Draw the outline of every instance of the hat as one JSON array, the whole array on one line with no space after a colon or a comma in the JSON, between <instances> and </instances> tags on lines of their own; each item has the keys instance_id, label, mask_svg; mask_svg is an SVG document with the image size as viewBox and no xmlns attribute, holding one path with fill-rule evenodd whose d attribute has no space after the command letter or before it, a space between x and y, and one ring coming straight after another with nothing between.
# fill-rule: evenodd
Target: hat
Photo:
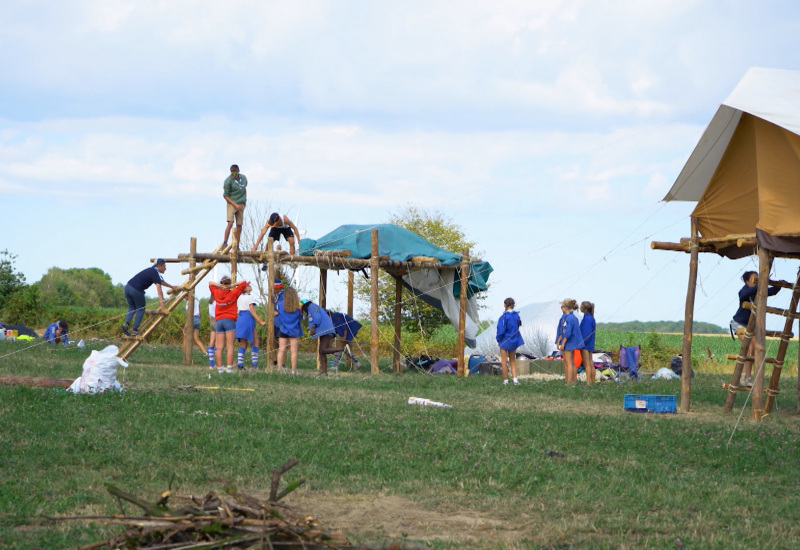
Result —
<instances>
[{"instance_id":1,"label":"hat","mask_svg":"<svg viewBox=\"0 0 800 550\"><path fill-rule=\"evenodd\" d=\"M155 263L154 265L165 265L165 260L162 258L158 258Z\"/></svg>"},{"instance_id":2,"label":"hat","mask_svg":"<svg viewBox=\"0 0 800 550\"><path fill-rule=\"evenodd\" d=\"M272 213L269 217L268 224L273 225L278 221L280 217L278 213Z\"/></svg>"},{"instance_id":3,"label":"hat","mask_svg":"<svg viewBox=\"0 0 800 550\"><path fill-rule=\"evenodd\" d=\"M283 281L279 278L275 278L274 282L273 283L273 288L282 288L283 286Z\"/></svg>"},{"instance_id":4,"label":"hat","mask_svg":"<svg viewBox=\"0 0 800 550\"><path fill-rule=\"evenodd\" d=\"M309 302L309 300L307 299L300 299L300 304L303 305Z\"/></svg>"}]
</instances>

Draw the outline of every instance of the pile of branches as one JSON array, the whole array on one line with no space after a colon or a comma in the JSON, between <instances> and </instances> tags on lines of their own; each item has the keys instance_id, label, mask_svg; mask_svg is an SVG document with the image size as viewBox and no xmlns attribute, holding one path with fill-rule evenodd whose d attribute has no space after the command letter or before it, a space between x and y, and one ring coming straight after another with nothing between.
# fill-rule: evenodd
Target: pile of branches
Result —
<instances>
[{"instance_id":1,"label":"pile of branches","mask_svg":"<svg viewBox=\"0 0 800 550\"><path fill-rule=\"evenodd\" d=\"M278 492L281 475L300 462L293 458L279 468L272 470L272 482L269 498L265 501L228 487L223 495L213 490L201 498L189 497L190 504L174 510L166 507L172 490L164 491L156 503L149 502L109 484L105 486L109 493L117 499L122 513L118 515L98 516L45 517L53 521L76 520L91 520L128 527L122 534L103 541L78 547L78 550L90 550L99 548L120 549L174 550L203 549L262 549L349 550L353 549L376 550L424 550L428 548L410 541L357 544L350 543L345 535L324 529L317 518L303 514L278 501L304 483L304 477L289 484L283 491ZM122 501L136 505L143 513L134 516L126 515Z\"/></svg>"}]
</instances>

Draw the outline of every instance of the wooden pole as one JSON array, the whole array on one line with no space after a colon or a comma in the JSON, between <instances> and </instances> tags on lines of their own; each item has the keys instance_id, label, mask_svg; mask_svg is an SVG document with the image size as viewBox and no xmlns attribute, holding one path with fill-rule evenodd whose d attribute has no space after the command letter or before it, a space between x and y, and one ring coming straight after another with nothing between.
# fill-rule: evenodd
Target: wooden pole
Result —
<instances>
[{"instance_id":1,"label":"wooden pole","mask_svg":"<svg viewBox=\"0 0 800 550\"><path fill-rule=\"evenodd\" d=\"M768 286L772 257L766 249L759 247L758 252L759 265L758 270L758 288L755 301L757 309L751 315L756 315L754 336L755 340L755 345L753 369L753 376L754 380L751 399L752 417L753 421L759 421L763 415L763 397L765 356L766 324L766 309Z\"/></svg>"},{"instance_id":2,"label":"wooden pole","mask_svg":"<svg viewBox=\"0 0 800 550\"><path fill-rule=\"evenodd\" d=\"M321 308L326 309L327 279L327 270L320 267L319 274L319 289L318 293L319 295L318 304ZM316 366L319 371L322 368L319 350L320 346L320 340L318 337L316 340L317 353Z\"/></svg>"},{"instance_id":3,"label":"wooden pole","mask_svg":"<svg viewBox=\"0 0 800 550\"><path fill-rule=\"evenodd\" d=\"M402 366L400 360L401 337L402 303L402 292L403 288L402 281L402 276L396 274L395 279L394 329L393 358L393 368L394 372L398 373L402 372Z\"/></svg>"},{"instance_id":4,"label":"wooden pole","mask_svg":"<svg viewBox=\"0 0 800 550\"><path fill-rule=\"evenodd\" d=\"M348 271L348 284L347 291L348 289L347 300L347 315L351 317L353 316L354 306L354 272L349 270Z\"/></svg>"},{"instance_id":5,"label":"wooden pole","mask_svg":"<svg viewBox=\"0 0 800 550\"><path fill-rule=\"evenodd\" d=\"M681 395L681 412L688 413L690 409L690 399L691 383L692 361L691 357L693 322L693 314L696 291L698 264L698 233L696 220L691 218L691 246L689 272L689 277L685 309L684 334L683 333L682 356Z\"/></svg>"},{"instance_id":6,"label":"wooden pole","mask_svg":"<svg viewBox=\"0 0 800 550\"><path fill-rule=\"evenodd\" d=\"M194 344L193 331L193 317L195 297L194 291L188 292L185 324L184 329L184 353L183 364L193 364L193 348ZM190 254L196 253L196 238L191 236L190 243ZM195 275L193 271L189 278L190 282L194 281ZM192 258L189 263L191 268L195 266L195 262Z\"/></svg>"},{"instance_id":7,"label":"wooden pole","mask_svg":"<svg viewBox=\"0 0 800 550\"><path fill-rule=\"evenodd\" d=\"M459 314L457 361L457 376L465 376L466 372L464 359L466 315L468 280L470 266L469 257L469 249L463 249L462 254L460 281L459 306Z\"/></svg>"},{"instance_id":8,"label":"wooden pole","mask_svg":"<svg viewBox=\"0 0 800 550\"><path fill-rule=\"evenodd\" d=\"M778 392L778 388L787 349L792 336L792 331L795 320L797 316L797 307L800 300L800 270L798 273L798 279L791 296L790 303L783 330L780 336L780 343L773 365L773 369L769 383L764 410L766 415L771 413L775 398Z\"/></svg>"},{"instance_id":9,"label":"wooden pole","mask_svg":"<svg viewBox=\"0 0 800 550\"><path fill-rule=\"evenodd\" d=\"M370 266L371 288L370 312L371 328L370 344L371 366L371 370L372 374L379 374L379 337L378 314L378 292L379 262L378 253L379 249L378 234L378 229L373 229L371 233L371 249Z\"/></svg>"},{"instance_id":10,"label":"wooden pole","mask_svg":"<svg viewBox=\"0 0 800 550\"><path fill-rule=\"evenodd\" d=\"M723 410L725 414L732 410L738 390L744 365L747 360L747 354L753 335L755 320L755 316L751 313L741 345L740 352L736 359L734 370L728 389L728 393Z\"/></svg>"},{"instance_id":11,"label":"wooden pole","mask_svg":"<svg viewBox=\"0 0 800 550\"><path fill-rule=\"evenodd\" d=\"M273 368L274 364L277 360L277 355L276 344L274 334L274 320L275 299L273 286L273 282L275 278L275 256L273 250L273 238L269 237L267 243L268 289L267 326L267 346L266 355L268 372L273 372Z\"/></svg>"}]
</instances>

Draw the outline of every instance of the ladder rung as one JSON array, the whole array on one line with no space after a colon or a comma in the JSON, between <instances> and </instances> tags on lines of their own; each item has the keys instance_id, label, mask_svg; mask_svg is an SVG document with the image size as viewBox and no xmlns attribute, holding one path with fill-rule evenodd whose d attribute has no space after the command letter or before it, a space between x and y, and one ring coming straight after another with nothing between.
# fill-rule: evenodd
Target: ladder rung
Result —
<instances>
[{"instance_id":1,"label":"ladder rung","mask_svg":"<svg viewBox=\"0 0 800 550\"><path fill-rule=\"evenodd\" d=\"M784 336L783 331L766 331L766 336L768 337L772 337L779 338ZM789 340L790 339L794 337L794 334L790 332L787 336Z\"/></svg>"},{"instance_id":2,"label":"ladder rung","mask_svg":"<svg viewBox=\"0 0 800 550\"><path fill-rule=\"evenodd\" d=\"M792 313L785 309L777 308L768 306L764 310L768 313L777 315L785 317L797 318L799 316L798 313ZM742 302L741 307L745 309L754 310L753 306L751 302Z\"/></svg>"}]
</instances>

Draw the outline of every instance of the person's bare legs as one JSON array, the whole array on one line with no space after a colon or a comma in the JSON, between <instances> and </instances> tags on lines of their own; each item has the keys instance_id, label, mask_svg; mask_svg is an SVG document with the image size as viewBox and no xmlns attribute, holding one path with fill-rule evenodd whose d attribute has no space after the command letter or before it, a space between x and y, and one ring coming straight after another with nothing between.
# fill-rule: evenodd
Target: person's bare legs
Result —
<instances>
[{"instance_id":1,"label":"person's bare legs","mask_svg":"<svg viewBox=\"0 0 800 550\"><path fill-rule=\"evenodd\" d=\"M566 384L573 384L572 377L575 372L573 350L562 350L562 356L564 365L565 373L565 380Z\"/></svg>"},{"instance_id":2,"label":"person's bare legs","mask_svg":"<svg viewBox=\"0 0 800 550\"><path fill-rule=\"evenodd\" d=\"M344 351L344 347L332 347L333 335L329 334L319 336L319 356L322 374L327 375L327 355L330 354Z\"/></svg>"},{"instance_id":3,"label":"person's bare legs","mask_svg":"<svg viewBox=\"0 0 800 550\"><path fill-rule=\"evenodd\" d=\"M516 356L515 350L507 352L509 359L510 369L511 373L511 377L515 384L517 384Z\"/></svg>"},{"instance_id":4,"label":"person's bare legs","mask_svg":"<svg viewBox=\"0 0 800 550\"><path fill-rule=\"evenodd\" d=\"M589 385L593 384L595 380L595 370L591 351L584 349L581 352L581 353L586 375L586 384Z\"/></svg>"},{"instance_id":5,"label":"person's bare legs","mask_svg":"<svg viewBox=\"0 0 800 550\"><path fill-rule=\"evenodd\" d=\"M290 256L295 254L295 246L294 237L288 237L290 238L286 239L289 245Z\"/></svg>"},{"instance_id":6,"label":"person's bare legs","mask_svg":"<svg viewBox=\"0 0 800 550\"><path fill-rule=\"evenodd\" d=\"M228 241L232 227L233 227L233 221L229 221L226 226L224 234L224 243L228 243Z\"/></svg>"},{"instance_id":7,"label":"person's bare legs","mask_svg":"<svg viewBox=\"0 0 800 550\"><path fill-rule=\"evenodd\" d=\"M299 347L299 338L292 338L289 339L291 355L291 368L293 373L296 373L297 362L297 358Z\"/></svg>"},{"instance_id":8,"label":"person's bare legs","mask_svg":"<svg viewBox=\"0 0 800 550\"><path fill-rule=\"evenodd\" d=\"M287 344L289 344L289 339L280 337L279 340L279 346L277 359L278 363L278 368L284 368L285 364L285 355ZM296 365L294 364L292 366L292 374L295 374ZM293 363L296 363L294 360Z\"/></svg>"},{"instance_id":9,"label":"person's bare legs","mask_svg":"<svg viewBox=\"0 0 800 550\"><path fill-rule=\"evenodd\" d=\"M215 353L216 365L218 369L224 368L225 365L223 365L221 359L222 355L222 351L225 345L225 336L227 333L216 332L215 335L216 339L215 344Z\"/></svg>"},{"instance_id":10,"label":"person's bare legs","mask_svg":"<svg viewBox=\"0 0 800 550\"><path fill-rule=\"evenodd\" d=\"M504 383L508 381L508 370L507 363L509 354L507 350L501 349L500 350L501 370Z\"/></svg>"}]
</instances>

